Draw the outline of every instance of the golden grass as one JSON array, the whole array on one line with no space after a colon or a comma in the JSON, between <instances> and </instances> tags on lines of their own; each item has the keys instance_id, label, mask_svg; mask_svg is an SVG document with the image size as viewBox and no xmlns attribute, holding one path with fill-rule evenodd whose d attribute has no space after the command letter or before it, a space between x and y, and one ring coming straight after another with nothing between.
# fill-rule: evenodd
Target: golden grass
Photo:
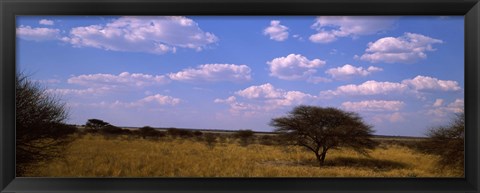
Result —
<instances>
[{"instance_id":1,"label":"golden grass","mask_svg":"<svg viewBox=\"0 0 480 193\"><path fill-rule=\"evenodd\" d=\"M217 144L212 149L203 142L192 139L176 139L162 138L158 140L148 140L124 136L115 138L107 139L101 136L86 135L76 140L69 146L65 156L45 163L37 163L26 176L52 177L458 177L462 176L464 172L446 168L439 170L436 164L438 157L420 153L402 146L392 145L376 149L370 153L370 158L348 149L331 149L327 155L325 166L319 167L316 161L314 154L299 147L268 146L257 144L253 144L246 147L241 146L229 140L222 144Z\"/></svg>"}]
</instances>

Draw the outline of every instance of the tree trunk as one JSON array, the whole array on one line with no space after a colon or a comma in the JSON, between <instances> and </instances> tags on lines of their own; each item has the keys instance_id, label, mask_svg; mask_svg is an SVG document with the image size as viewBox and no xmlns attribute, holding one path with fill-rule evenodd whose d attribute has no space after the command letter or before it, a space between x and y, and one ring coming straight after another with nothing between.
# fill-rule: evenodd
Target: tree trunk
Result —
<instances>
[{"instance_id":1,"label":"tree trunk","mask_svg":"<svg viewBox=\"0 0 480 193\"><path fill-rule=\"evenodd\" d=\"M324 164L325 157L326 153L325 155L326 152L318 153L320 152L315 152L316 157L319 164L319 166L323 166Z\"/></svg>"},{"instance_id":2,"label":"tree trunk","mask_svg":"<svg viewBox=\"0 0 480 193\"><path fill-rule=\"evenodd\" d=\"M315 152L315 153L317 160L318 161L320 166L323 166L325 161L327 150L328 149L324 149L321 153L319 152Z\"/></svg>"},{"instance_id":3,"label":"tree trunk","mask_svg":"<svg viewBox=\"0 0 480 193\"><path fill-rule=\"evenodd\" d=\"M326 152L328 151L324 150L321 155L321 162L320 160L321 165L324 165L325 158L326 156Z\"/></svg>"}]
</instances>

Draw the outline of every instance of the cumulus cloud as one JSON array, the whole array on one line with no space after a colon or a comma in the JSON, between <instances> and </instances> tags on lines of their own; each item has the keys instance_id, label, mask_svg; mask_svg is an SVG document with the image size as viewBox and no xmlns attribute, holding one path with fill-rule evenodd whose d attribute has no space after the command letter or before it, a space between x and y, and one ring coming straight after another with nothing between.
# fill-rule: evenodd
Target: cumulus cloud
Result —
<instances>
[{"instance_id":1,"label":"cumulus cloud","mask_svg":"<svg viewBox=\"0 0 480 193\"><path fill-rule=\"evenodd\" d=\"M399 111L406 104L402 101L398 101L394 100L395 101L379 100L366 100L368 101L350 102L350 101L342 103L342 107L350 111Z\"/></svg>"},{"instance_id":2,"label":"cumulus cloud","mask_svg":"<svg viewBox=\"0 0 480 193\"><path fill-rule=\"evenodd\" d=\"M428 58L426 52L436 51L433 47L434 44L444 43L442 40L435 39L424 35L406 32L403 36L397 37L385 37L373 42L368 43L368 46L363 55L359 57L361 60L368 61L374 63L382 62L391 63L413 63L422 59Z\"/></svg>"},{"instance_id":3,"label":"cumulus cloud","mask_svg":"<svg viewBox=\"0 0 480 193\"><path fill-rule=\"evenodd\" d=\"M63 40L70 43L76 47L92 47L106 50L132 52L144 52L156 54L161 54L169 52L176 52L177 48L184 48L193 49L199 51L218 41L218 39L214 34L202 31L196 22L188 18L179 16L130 16L126 17L122 17L104 25L94 25L78 27L71 29L69 37L64 37Z\"/></svg>"},{"instance_id":4,"label":"cumulus cloud","mask_svg":"<svg viewBox=\"0 0 480 193\"><path fill-rule=\"evenodd\" d=\"M318 83L325 82L330 82L333 80L324 77L316 76L312 76L308 78L307 81L308 82L316 84Z\"/></svg>"},{"instance_id":5,"label":"cumulus cloud","mask_svg":"<svg viewBox=\"0 0 480 193\"><path fill-rule=\"evenodd\" d=\"M378 67L370 66L366 69L362 67L356 67L349 64L345 64L345 65L341 67L333 68L327 70L326 73L331 75L334 78L339 79L343 79L354 76L366 76L374 72L382 71L384 69Z\"/></svg>"},{"instance_id":6,"label":"cumulus cloud","mask_svg":"<svg viewBox=\"0 0 480 193\"><path fill-rule=\"evenodd\" d=\"M54 21L52 20L43 19L39 21L39 24L44 25L54 25Z\"/></svg>"},{"instance_id":7,"label":"cumulus cloud","mask_svg":"<svg viewBox=\"0 0 480 193\"><path fill-rule=\"evenodd\" d=\"M304 41L303 37L302 36L298 34L294 34L292 37L300 41Z\"/></svg>"},{"instance_id":8,"label":"cumulus cloud","mask_svg":"<svg viewBox=\"0 0 480 193\"><path fill-rule=\"evenodd\" d=\"M381 82L370 80L358 85L351 84L337 87L337 90L333 90L321 91L321 95L329 96L346 95L376 95L381 94L385 95L391 93L399 93L404 91L409 88L405 85L400 83L388 82Z\"/></svg>"},{"instance_id":9,"label":"cumulus cloud","mask_svg":"<svg viewBox=\"0 0 480 193\"><path fill-rule=\"evenodd\" d=\"M236 98L235 96L231 96L226 99L215 99L214 102L217 103L227 103L227 104L231 103L236 102Z\"/></svg>"},{"instance_id":10,"label":"cumulus cloud","mask_svg":"<svg viewBox=\"0 0 480 193\"><path fill-rule=\"evenodd\" d=\"M263 33L265 34L263 35L267 35L271 38L270 39L277 41L285 41L288 37L289 33L288 32L288 27L284 26L285 25L280 25L280 21L276 20L272 20L270 23L270 26L264 29Z\"/></svg>"},{"instance_id":11,"label":"cumulus cloud","mask_svg":"<svg viewBox=\"0 0 480 193\"><path fill-rule=\"evenodd\" d=\"M424 90L427 91L433 91L437 90L442 91L457 91L461 89L459 85L458 86L458 82L450 80L439 80L439 79L426 76L417 76L413 79L409 79L402 81L402 83L411 87L415 90L420 91Z\"/></svg>"},{"instance_id":12,"label":"cumulus cloud","mask_svg":"<svg viewBox=\"0 0 480 193\"><path fill-rule=\"evenodd\" d=\"M377 123L381 123L387 121L388 121L392 123L404 121L406 120L405 117L404 113L398 112L393 112L395 113L379 114L372 117L373 121L373 122Z\"/></svg>"},{"instance_id":13,"label":"cumulus cloud","mask_svg":"<svg viewBox=\"0 0 480 193\"><path fill-rule=\"evenodd\" d=\"M310 103L319 97L298 91L286 91L282 89L275 88L271 83L267 83L262 85L257 85L251 86L239 91L235 92L235 95L239 96L243 101L239 101L239 97L231 96L225 99L215 99L214 102L217 103L224 103L229 105L231 113L248 112L249 114L253 114L272 110L284 107L306 103Z\"/></svg>"},{"instance_id":14,"label":"cumulus cloud","mask_svg":"<svg viewBox=\"0 0 480 193\"><path fill-rule=\"evenodd\" d=\"M464 112L464 100L462 99L456 99L455 101L447 105L447 108L451 111L455 113L459 113Z\"/></svg>"},{"instance_id":15,"label":"cumulus cloud","mask_svg":"<svg viewBox=\"0 0 480 193\"><path fill-rule=\"evenodd\" d=\"M198 66L197 68L188 68L176 73L171 73L168 75L171 79L181 81L210 81L212 82L221 81L242 82L251 80L251 69L246 65L224 64L206 64Z\"/></svg>"},{"instance_id":16,"label":"cumulus cloud","mask_svg":"<svg viewBox=\"0 0 480 193\"><path fill-rule=\"evenodd\" d=\"M332 42L336 40L340 37L349 37L356 38L359 36L376 34L393 28L395 21L395 17L362 16L361 16L321 16L317 17L315 23L311 27L317 31L317 33L310 36L310 41L317 43L328 43Z\"/></svg>"},{"instance_id":17,"label":"cumulus cloud","mask_svg":"<svg viewBox=\"0 0 480 193\"><path fill-rule=\"evenodd\" d=\"M45 28L33 28L29 26L21 26L17 28L16 29L16 34L19 38L32 41L39 41L56 40L60 38L60 31L59 29Z\"/></svg>"},{"instance_id":18,"label":"cumulus cloud","mask_svg":"<svg viewBox=\"0 0 480 193\"><path fill-rule=\"evenodd\" d=\"M96 88L78 89L66 89L58 88L52 89L48 89L45 91L52 94L65 95L86 95L99 94L103 93L107 90L109 89L102 87L100 88Z\"/></svg>"},{"instance_id":19,"label":"cumulus cloud","mask_svg":"<svg viewBox=\"0 0 480 193\"><path fill-rule=\"evenodd\" d=\"M312 77L317 71L317 69L325 65L326 63L324 60L318 59L309 60L308 58L299 54L289 54L288 56L276 58L266 63L269 65L270 72L270 76L276 77L280 79L287 80L306 80Z\"/></svg>"},{"instance_id":20,"label":"cumulus cloud","mask_svg":"<svg viewBox=\"0 0 480 193\"><path fill-rule=\"evenodd\" d=\"M269 83L257 86L251 86L245 89L236 92L234 93L238 95L249 99L256 98L278 98L282 96L283 92L278 89L276 89Z\"/></svg>"},{"instance_id":21,"label":"cumulus cloud","mask_svg":"<svg viewBox=\"0 0 480 193\"><path fill-rule=\"evenodd\" d=\"M181 99L170 96L163 95L159 94L154 94L156 95L151 95L136 101L132 102L124 102L117 100L113 102L107 102L101 101L103 102L97 103L91 104L91 105L96 107L111 108L135 108L149 106L147 107L164 106L174 106L180 103Z\"/></svg>"},{"instance_id":22,"label":"cumulus cloud","mask_svg":"<svg viewBox=\"0 0 480 193\"><path fill-rule=\"evenodd\" d=\"M109 90L124 88L140 88L148 86L159 85L167 84L170 80L166 76L160 75L151 75L147 74L123 72L117 75L111 74L91 74L76 76L72 77L68 79L68 83L73 84L94 88L103 88Z\"/></svg>"},{"instance_id":23,"label":"cumulus cloud","mask_svg":"<svg viewBox=\"0 0 480 193\"><path fill-rule=\"evenodd\" d=\"M438 80L440 79L424 76L418 76L412 79L405 79L399 83L393 82L380 82L373 80L367 81L359 85L350 84L337 87L337 89L333 90L322 91L320 94L323 96L354 95L373 95L395 93L402 93L408 91L414 93L434 91L457 91L462 89L458 86L458 82L450 80Z\"/></svg>"},{"instance_id":24,"label":"cumulus cloud","mask_svg":"<svg viewBox=\"0 0 480 193\"><path fill-rule=\"evenodd\" d=\"M174 97L157 94L155 95L148 96L136 102L140 104L152 103L162 105L176 105L182 101L178 98L174 98Z\"/></svg>"},{"instance_id":25,"label":"cumulus cloud","mask_svg":"<svg viewBox=\"0 0 480 193\"><path fill-rule=\"evenodd\" d=\"M433 105L433 107L439 107L443 105L444 101L443 99L436 99Z\"/></svg>"},{"instance_id":26,"label":"cumulus cloud","mask_svg":"<svg viewBox=\"0 0 480 193\"><path fill-rule=\"evenodd\" d=\"M315 99L318 97L308 94L298 91L285 91L287 92L283 92L281 97L280 98L276 98L269 100L266 101L267 106L265 107L268 109L275 109L280 107L296 105L299 105L306 102L309 102L309 100Z\"/></svg>"},{"instance_id":27,"label":"cumulus cloud","mask_svg":"<svg viewBox=\"0 0 480 193\"><path fill-rule=\"evenodd\" d=\"M440 98L442 104L440 104L440 101L437 105L437 101L439 101L439 99L437 99L430 109L427 112L428 115L433 115L437 117L446 117L448 114L453 113L460 113L464 112L464 100L462 99L454 99L456 100L448 104L443 104L443 100L441 99Z\"/></svg>"},{"instance_id":28,"label":"cumulus cloud","mask_svg":"<svg viewBox=\"0 0 480 193\"><path fill-rule=\"evenodd\" d=\"M36 80L40 83L43 84L56 84L61 82L61 80L57 79L48 79L44 80Z\"/></svg>"}]
</instances>

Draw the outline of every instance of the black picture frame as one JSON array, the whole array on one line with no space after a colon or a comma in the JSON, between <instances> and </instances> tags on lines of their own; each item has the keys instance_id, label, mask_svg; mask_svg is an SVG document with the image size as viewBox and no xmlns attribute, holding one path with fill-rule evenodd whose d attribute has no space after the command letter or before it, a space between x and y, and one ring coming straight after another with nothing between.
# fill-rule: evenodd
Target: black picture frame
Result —
<instances>
[{"instance_id":1,"label":"black picture frame","mask_svg":"<svg viewBox=\"0 0 480 193\"><path fill-rule=\"evenodd\" d=\"M480 5L479 0L103 0L0 0L0 53L0 94L0 188L2 193L19 192L80 192L84 193L93 192L166 192L170 193L199 192L211 193L232 192L244 193L267 192L343 192L417 192L428 193L432 192L465 193L479 192L479 155L479 124L480 60ZM15 53L15 36L16 32L15 17L19 15L463 15L465 19L465 112L466 116L465 163L465 178L460 178L15 178Z\"/></svg>"}]
</instances>

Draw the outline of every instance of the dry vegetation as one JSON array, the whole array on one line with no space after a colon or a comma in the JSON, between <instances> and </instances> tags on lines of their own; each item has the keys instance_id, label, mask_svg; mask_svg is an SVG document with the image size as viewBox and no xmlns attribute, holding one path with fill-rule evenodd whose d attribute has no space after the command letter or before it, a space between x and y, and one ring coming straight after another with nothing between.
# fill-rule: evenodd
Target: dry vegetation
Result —
<instances>
[{"instance_id":1,"label":"dry vegetation","mask_svg":"<svg viewBox=\"0 0 480 193\"><path fill-rule=\"evenodd\" d=\"M215 144L210 144L199 138L174 138L167 136L156 139L145 139L129 135L123 135L108 137L97 134L87 134L79 137L71 143L63 156L50 161L32 165L25 176L80 177L459 177L463 176L463 171L447 168L439 169L437 162L440 157L421 153L406 146L383 141L379 147L374 150L367 156L359 154L352 150L340 148L332 150L328 155L324 166L319 167L313 154L300 147L271 145L264 143L254 142L246 146L241 144L240 139L230 138L217 138Z\"/></svg>"}]
</instances>

